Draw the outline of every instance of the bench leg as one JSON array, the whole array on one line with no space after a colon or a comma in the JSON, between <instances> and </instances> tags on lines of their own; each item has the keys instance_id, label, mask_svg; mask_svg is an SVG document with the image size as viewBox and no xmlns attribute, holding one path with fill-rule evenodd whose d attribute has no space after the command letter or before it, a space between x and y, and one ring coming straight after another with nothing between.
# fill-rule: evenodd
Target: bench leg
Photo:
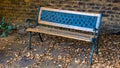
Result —
<instances>
[{"instance_id":1,"label":"bench leg","mask_svg":"<svg viewBox=\"0 0 120 68\"><path fill-rule=\"evenodd\" d=\"M92 49L90 55L90 65L92 65L92 61L93 55L95 48L95 46L92 41Z\"/></svg>"},{"instance_id":2,"label":"bench leg","mask_svg":"<svg viewBox=\"0 0 120 68\"><path fill-rule=\"evenodd\" d=\"M40 34L41 33L38 33L40 41L43 42L43 40Z\"/></svg>"},{"instance_id":3,"label":"bench leg","mask_svg":"<svg viewBox=\"0 0 120 68\"><path fill-rule=\"evenodd\" d=\"M30 50L31 48L31 44L32 32L30 32L29 37L28 49Z\"/></svg>"},{"instance_id":4,"label":"bench leg","mask_svg":"<svg viewBox=\"0 0 120 68\"><path fill-rule=\"evenodd\" d=\"M97 38L96 43L96 54L98 55L99 52L98 49L99 40Z\"/></svg>"}]
</instances>

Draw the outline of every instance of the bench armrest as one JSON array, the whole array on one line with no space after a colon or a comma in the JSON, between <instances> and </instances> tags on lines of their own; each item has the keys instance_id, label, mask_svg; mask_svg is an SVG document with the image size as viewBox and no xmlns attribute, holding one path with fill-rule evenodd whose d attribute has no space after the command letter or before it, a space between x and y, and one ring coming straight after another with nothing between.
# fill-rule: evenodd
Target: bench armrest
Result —
<instances>
[{"instance_id":1,"label":"bench armrest","mask_svg":"<svg viewBox=\"0 0 120 68\"><path fill-rule=\"evenodd\" d=\"M25 20L27 27L34 27L36 26L32 24L33 21L36 25L36 20L32 19L25 19Z\"/></svg>"}]
</instances>

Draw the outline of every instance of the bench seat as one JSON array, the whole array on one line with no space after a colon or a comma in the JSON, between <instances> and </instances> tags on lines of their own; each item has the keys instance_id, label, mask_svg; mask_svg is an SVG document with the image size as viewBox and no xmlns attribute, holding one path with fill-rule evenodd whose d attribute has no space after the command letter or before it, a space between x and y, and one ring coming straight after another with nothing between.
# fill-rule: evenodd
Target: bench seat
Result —
<instances>
[{"instance_id":1,"label":"bench seat","mask_svg":"<svg viewBox=\"0 0 120 68\"><path fill-rule=\"evenodd\" d=\"M82 40L86 41L91 42L91 39L95 36L88 34L86 34L75 32L63 30L58 29L60 30L53 28L42 26L38 26L34 28L29 28L25 31L30 31L28 32L32 31L30 32L36 32L48 34L53 35L64 37L69 38L80 40Z\"/></svg>"}]
</instances>

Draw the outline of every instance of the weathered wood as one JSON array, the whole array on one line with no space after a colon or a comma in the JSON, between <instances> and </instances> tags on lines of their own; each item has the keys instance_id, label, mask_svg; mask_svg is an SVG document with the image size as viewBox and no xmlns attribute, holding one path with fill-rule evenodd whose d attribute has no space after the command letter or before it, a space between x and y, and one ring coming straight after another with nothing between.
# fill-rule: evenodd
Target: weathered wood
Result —
<instances>
[{"instance_id":1,"label":"weathered wood","mask_svg":"<svg viewBox=\"0 0 120 68\"><path fill-rule=\"evenodd\" d=\"M94 30L89 28L80 27L76 26L68 25L56 23L49 22L43 21L38 21L39 24L43 24L47 25L60 27L73 29L86 31L90 32L94 32Z\"/></svg>"},{"instance_id":2,"label":"weathered wood","mask_svg":"<svg viewBox=\"0 0 120 68\"><path fill-rule=\"evenodd\" d=\"M49 27L38 26L35 28L28 28L27 31L36 32L38 32L52 35L60 36L64 37L69 38L80 40L82 40L90 42L91 40L92 37L93 39L93 35L84 34L76 32L74 32L63 30L51 28Z\"/></svg>"}]
</instances>

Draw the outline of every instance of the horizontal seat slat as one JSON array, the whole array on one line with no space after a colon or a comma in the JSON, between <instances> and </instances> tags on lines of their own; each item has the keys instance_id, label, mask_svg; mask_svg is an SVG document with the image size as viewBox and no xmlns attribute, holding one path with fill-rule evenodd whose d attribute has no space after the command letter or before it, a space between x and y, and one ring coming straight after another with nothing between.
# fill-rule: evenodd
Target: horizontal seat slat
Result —
<instances>
[{"instance_id":1,"label":"horizontal seat slat","mask_svg":"<svg viewBox=\"0 0 120 68\"><path fill-rule=\"evenodd\" d=\"M40 25L41 24L52 26L61 27L70 29L81 30L89 32L94 32L93 29L88 28L80 27L69 25L62 24L49 22L44 21L40 21Z\"/></svg>"},{"instance_id":2,"label":"horizontal seat slat","mask_svg":"<svg viewBox=\"0 0 120 68\"><path fill-rule=\"evenodd\" d=\"M42 26L38 26L35 28L29 28L25 31L38 32L47 34L54 35L63 37L70 38L79 40L83 40L86 41L91 42L91 38L93 38L93 35L84 34L76 32L74 32L63 30L53 28Z\"/></svg>"}]
</instances>

